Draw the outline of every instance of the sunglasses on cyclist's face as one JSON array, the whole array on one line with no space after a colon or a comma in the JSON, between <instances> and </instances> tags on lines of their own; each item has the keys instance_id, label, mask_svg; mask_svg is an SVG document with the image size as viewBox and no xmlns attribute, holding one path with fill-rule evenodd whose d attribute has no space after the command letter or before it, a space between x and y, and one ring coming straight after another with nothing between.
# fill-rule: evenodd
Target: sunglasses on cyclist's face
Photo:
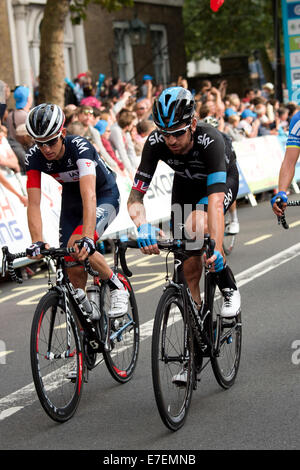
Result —
<instances>
[{"instance_id":1,"label":"sunglasses on cyclist's face","mask_svg":"<svg viewBox=\"0 0 300 470\"><path fill-rule=\"evenodd\" d=\"M35 143L39 148L43 148L45 146L51 147L55 145L58 141L62 133L60 132L57 136L47 141L43 142L36 140L35 139Z\"/></svg>"},{"instance_id":2,"label":"sunglasses on cyclist's face","mask_svg":"<svg viewBox=\"0 0 300 470\"><path fill-rule=\"evenodd\" d=\"M191 124L188 125L180 129L172 131L165 131L160 129L160 134L167 138L171 136L175 137L176 138L181 136L185 134L188 128L189 129L191 126Z\"/></svg>"}]
</instances>

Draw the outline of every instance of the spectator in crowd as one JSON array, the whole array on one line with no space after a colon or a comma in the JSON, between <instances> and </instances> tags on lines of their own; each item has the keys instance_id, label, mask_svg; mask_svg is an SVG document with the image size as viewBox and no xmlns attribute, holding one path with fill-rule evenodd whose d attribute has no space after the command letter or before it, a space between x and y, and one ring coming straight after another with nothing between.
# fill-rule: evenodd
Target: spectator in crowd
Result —
<instances>
[{"instance_id":1,"label":"spectator in crowd","mask_svg":"<svg viewBox=\"0 0 300 470\"><path fill-rule=\"evenodd\" d=\"M246 137L250 138L257 137L258 131L258 129L260 125L260 121L256 118L256 114L250 109L245 109L241 114L241 120L238 126L239 129L243 129L244 132Z\"/></svg>"},{"instance_id":2,"label":"spectator in crowd","mask_svg":"<svg viewBox=\"0 0 300 470\"><path fill-rule=\"evenodd\" d=\"M117 118L117 122L111 126L111 134L109 139L115 152L117 151L119 159L123 162L126 170L131 178L133 178L133 175L137 167L138 163L132 140L130 133L135 122L135 115L130 111L123 109L119 114Z\"/></svg>"},{"instance_id":3,"label":"spectator in crowd","mask_svg":"<svg viewBox=\"0 0 300 470\"><path fill-rule=\"evenodd\" d=\"M25 124L20 124L16 129L16 137L17 141L21 144L25 151L26 151L34 144L34 140L32 138L27 132L27 130Z\"/></svg>"},{"instance_id":4,"label":"spectator in crowd","mask_svg":"<svg viewBox=\"0 0 300 470\"><path fill-rule=\"evenodd\" d=\"M84 137L85 128L84 128L83 124L79 121L72 121L66 126L65 126L67 130L67 135L78 135Z\"/></svg>"},{"instance_id":5,"label":"spectator in crowd","mask_svg":"<svg viewBox=\"0 0 300 470\"><path fill-rule=\"evenodd\" d=\"M0 166L2 167L6 167L12 170L16 173L20 173L20 167L18 159L15 153L12 149L6 137L6 132L1 126L0 133Z\"/></svg>"},{"instance_id":6,"label":"spectator in crowd","mask_svg":"<svg viewBox=\"0 0 300 470\"><path fill-rule=\"evenodd\" d=\"M268 82L269 83L265 83L262 88L261 95L268 100L272 97L273 97L274 91L274 85L272 83Z\"/></svg>"},{"instance_id":7,"label":"spectator in crowd","mask_svg":"<svg viewBox=\"0 0 300 470\"><path fill-rule=\"evenodd\" d=\"M83 105L89 106L100 109L101 105L101 103L96 97L96 87L90 84L85 84L83 88L84 96L84 97L80 102L80 106L85 106Z\"/></svg>"},{"instance_id":8,"label":"spectator in crowd","mask_svg":"<svg viewBox=\"0 0 300 470\"><path fill-rule=\"evenodd\" d=\"M65 106L63 112L64 110L65 118L65 127L69 127L67 126L72 122L77 120L77 113L78 111L77 106L76 106L73 104L69 104Z\"/></svg>"},{"instance_id":9,"label":"spectator in crowd","mask_svg":"<svg viewBox=\"0 0 300 470\"><path fill-rule=\"evenodd\" d=\"M98 131L100 135L101 140L106 150L111 157L117 164L119 168L120 171L123 172L125 168L124 164L119 159L113 149L111 144L109 140L110 134L110 126L107 120L103 119L99 119L95 126L95 127Z\"/></svg>"},{"instance_id":10,"label":"spectator in crowd","mask_svg":"<svg viewBox=\"0 0 300 470\"><path fill-rule=\"evenodd\" d=\"M239 114L232 112L232 113L228 118L224 128L224 132L233 140L231 141L240 141L246 138L243 129L239 128L240 118Z\"/></svg>"},{"instance_id":11,"label":"spectator in crowd","mask_svg":"<svg viewBox=\"0 0 300 470\"><path fill-rule=\"evenodd\" d=\"M28 87L24 86L17 86L13 94L15 101L15 109L9 112L7 118L6 123L8 130L8 136L16 140L16 129L20 124L24 124L26 120L29 111L32 105L32 95Z\"/></svg>"},{"instance_id":12,"label":"spectator in crowd","mask_svg":"<svg viewBox=\"0 0 300 470\"><path fill-rule=\"evenodd\" d=\"M288 119L289 113L288 107L287 109L284 105L280 106L276 113L276 117L273 123L271 123L270 128L271 129L276 129L279 136L286 137L288 136L289 123Z\"/></svg>"},{"instance_id":13,"label":"spectator in crowd","mask_svg":"<svg viewBox=\"0 0 300 470\"><path fill-rule=\"evenodd\" d=\"M137 101L137 102L134 110L136 114L138 122L149 118L152 113L152 103L149 99L145 98L143 99Z\"/></svg>"},{"instance_id":14,"label":"spectator in crowd","mask_svg":"<svg viewBox=\"0 0 300 470\"><path fill-rule=\"evenodd\" d=\"M106 150L100 138L99 132L94 128L94 115L93 108L89 106L80 106L78 113L78 121L82 123L84 130L83 136L92 143L101 157L105 162L112 170L116 171L118 167L116 163L110 156Z\"/></svg>"},{"instance_id":15,"label":"spectator in crowd","mask_svg":"<svg viewBox=\"0 0 300 470\"><path fill-rule=\"evenodd\" d=\"M136 128L136 134L134 139L133 140L136 153L137 157L141 157L143 147L148 136L152 131L156 129L156 127L153 121L151 120L142 120L137 123Z\"/></svg>"},{"instance_id":16,"label":"spectator in crowd","mask_svg":"<svg viewBox=\"0 0 300 470\"><path fill-rule=\"evenodd\" d=\"M244 103L250 103L255 96L255 90L252 88L247 88L244 93L244 95L241 101Z\"/></svg>"},{"instance_id":17,"label":"spectator in crowd","mask_svg":"<svg viewBox=\"0 0 300 470\"><path fill-rule=\"evenodd\" d=\"M276 113L278 111L280 104L278 100L274 98L270 98L266 103L266 114L268 118L271 123L275 121Z\"/></svg>"},{"instance_id":18,"label":"spectator in crowd","mask_svg":"<svg viewBox=\"0 0 300 470\"><path fill-rule=\"evenodd\" d=\"M19 193L9 181L6 177L4 173L0 169L0 184L16 196L17 196L20 202L26 207L28 206L28 200L27 196L25 196Z\"/></svg>"},{"instance_id":19,"label":"spectator in crowd","mask_svg":"<svg viewBox=\"0 0 300 470\"><path fill-rule=\"evenodd\" d=\"M141 87L140 88L140 98L148 98L149 100L149 89L152 90L152 82L153 78L151 75L147 74L146 73L143 77L143 82Z\"/></svg>"},{"instance_id":20,"label":"spectator in crowd","mask_svg":"<svg viewBox=\"0 0 300 470\"><path fill-rule=\"evenodd\" d=\"M292 102L288 102L285 106L289 111L288 121L290 122L290 121L295 114L299 111L299 107L296 103Z\"/></svg>"}]
</instances>

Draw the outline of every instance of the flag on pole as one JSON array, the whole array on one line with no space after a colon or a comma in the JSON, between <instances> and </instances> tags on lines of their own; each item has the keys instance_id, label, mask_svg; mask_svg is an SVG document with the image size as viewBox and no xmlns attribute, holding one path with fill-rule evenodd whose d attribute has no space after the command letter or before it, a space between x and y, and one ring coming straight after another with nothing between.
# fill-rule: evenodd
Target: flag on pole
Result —
<instances>
[{"instance_id":1,"label":"flag on pole","mask_svg":"<svg viewBox=\"0 0 300 470\"><path fill-rule=\"evenodd\" d=\"M215 12L217 12L219 8L223 5L224 1L225 0L210 0L210 5L211 9Z\"/></svg>"}]
</instances>

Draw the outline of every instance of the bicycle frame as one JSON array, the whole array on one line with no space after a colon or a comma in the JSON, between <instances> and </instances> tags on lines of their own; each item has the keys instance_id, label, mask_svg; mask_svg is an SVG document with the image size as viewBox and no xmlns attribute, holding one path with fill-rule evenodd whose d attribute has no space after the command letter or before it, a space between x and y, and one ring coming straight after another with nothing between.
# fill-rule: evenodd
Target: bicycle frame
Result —
<instances>
[{"instance_id":1,"label":"bicycle frame","mask_svg":"<svg viewBox=\"0 0 300 470\"><path fill-rule=\"evenodd\" d=\"M56 280L56 284L51 286L49 290L53 290L58 293L66 312L67 326L67 331L70 331L71 327L70 320L72 314L69 303L70 301L73 307L82 327L89 337L88 341L90 345L95 352L103 352L103 344L88 314L84 309L78 298L76 291L73 286L68 277L66 271L65 263L63 258L58 258L57 261ZM68 341L68 347L70 346Z\"/></svg>"}]
</instances>

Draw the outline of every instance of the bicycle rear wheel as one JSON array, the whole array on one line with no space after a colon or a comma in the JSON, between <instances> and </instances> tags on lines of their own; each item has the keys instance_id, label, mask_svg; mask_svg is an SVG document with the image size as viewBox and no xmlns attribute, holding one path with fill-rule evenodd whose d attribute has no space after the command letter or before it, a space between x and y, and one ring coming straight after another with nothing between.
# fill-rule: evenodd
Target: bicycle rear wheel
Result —
<instances>
[{"instance_id":1,"label":"bicycle rear wheel","mask_svg":"<svg viewBox=\"0 0 300 470\"><path fill-rule=\"evenodd\" d=\"M242 339L242 327L241 312L236 317L229 319L225 319L220 316L223 298L217 286L214 294L213 313L212 317L213 319L213 336L215 344L218 348L212 356L211 359L212 368L217 381L222 388L227 389L231 387L235 381L238 371L241 357Z\"/></svg>"},{"instance_id":2,"label":"bicycle rear wheel","mask_svg":"<svg viewBox=\"0 0 300 470\"><path fill-rule=\"evenodd\" d=\"M55 421L64 422L71 418L75 412L79 403L82 391L83 381L83 357L79 332L73 314L67 314L65 310L60 304L58 292L50 291L40 300L35 312L32 324L30 345L31 351L31 365L34 383L40 403L48 415Z\"/></svg>"},{"instance_id":3,"label":"bicycle rear wheel","mask_svg":"<svg viewBox=\"0 0 300 470\"><path fill-rule=\"evenodd\" d=\"M156 311L153 329L152 344L152 375L155 398L162 421L170 430L175 431L182 427L186 418L191 401L194 377L194 359L193 336L190 323L184 314L182 298L179 292L169 287L163 294L161 298ZM185 386L180 386L176 380L179 374L185 372L186 376L186 382Z\"/></svg>"},{"instance_id":4,"label":"bicycle rear wheel","mask_svg":"<svg viewBox=\"0 0 300 470\"><path fill-rule=\"evenodd\" d=\"M117 272L119 279L124 283L130 294L129 298L128 311L124 316L112 321L111 326L111 334L110 339L111 351L104 351L103 354L106 365L112 377L120 383L127 383L132 377L138 360L139 344L139 318L137 305L133 289L127 277L122 272ZM107 323L107 318L106 313L110 307L110 290L107 283L103 282L101 286L100 297L101 326L104 336L106 335Z\"/></svg>"}]
</instances>

